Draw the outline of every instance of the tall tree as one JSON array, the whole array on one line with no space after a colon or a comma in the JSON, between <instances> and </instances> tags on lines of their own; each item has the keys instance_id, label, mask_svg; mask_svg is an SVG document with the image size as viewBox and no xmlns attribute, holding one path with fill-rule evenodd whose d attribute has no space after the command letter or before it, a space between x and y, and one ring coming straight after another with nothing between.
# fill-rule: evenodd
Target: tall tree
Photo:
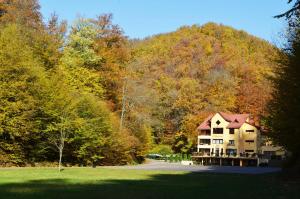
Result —
<instances>
[{"instance_id":1,"label":"tall tree","mask_svg":"<svg viewBox=\"0 0 300 199\"><path fill-rule=\"evenodd\" d=\"M63 152L65 146L65 142L68 140L69 134L74 133L78 117L76 112L76 108L78 103L79 98L79 94L72 90L64 80L64 76L63 71L58 69L55 74L55 77L51 78L47 92L47 97L45 98L43 110L49 122L46 126L45 132L47 133L49 142L55 146L58 150L59 158L58 165L59 171L61 171Z\"/></svg>"},{"instance_id":2,"label":"tall tree","mask_svg":"<svg viewBox=\"0 0 300 199\"><path fill-rule=\"evenodd\" d=\"M39 111L38 111L40 95L41 94L46 83L44 80L46 75L40 62L34 55L32 48L26 43L26 39L24 39L22 27L12 24L14 25L8 25L0 31L0 133L1 151L7 154L8 159L15 164L22 164L25 162L26 156L30 156L30 151L34 137L39 133L39 122L37 118Z\"/></svg>"},{"instance_id":3,"label":"tall tree","mask_svg":"<svg viewBox=\"0 0 300 199\"><path fill-rule=\"evenodd\" d=\"M269 123L272 133L271 135L277 143L284 146L288 151L292 152L292 163L299 165L300 163L300 154L298 149L300 140L300 131L298 127L298 122L300 118L300 69L299 65L300 61L300 15L299 1L296 1L295 6L283 15L279 15L279 17L286 17L289 23L287 39L287 44L279 60L279 66L274 81L275 87L275 91L273 95L273 99L268 110L270 111ZM289 1L290 4L293 1ZM299 166L298 171L299 173Z\"/></svg>"},{"instance_id":4,"label":"tall tree","mask_svg":"<svg viewBox=\"0 0 300 199\"><path fill-rule=\"evenodd\" d=\"M0 0L0 8L1 12L0 17L0 23L17 23L31 28L38 29L43 25L42 20L42 16L40 12L40 6L37 0Z\"/></svg>"}]
</instances>

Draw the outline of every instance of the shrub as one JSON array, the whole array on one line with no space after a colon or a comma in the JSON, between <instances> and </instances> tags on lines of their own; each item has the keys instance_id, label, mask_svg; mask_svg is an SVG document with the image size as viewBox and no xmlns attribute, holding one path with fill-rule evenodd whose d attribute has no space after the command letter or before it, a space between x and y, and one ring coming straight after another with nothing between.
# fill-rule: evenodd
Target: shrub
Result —
<instances>
[{"instance_id":1,"label":"shrub","mask_svg":"<svg viewBox=\"0 0 300 199\"><path fill-rule=\"evenodd\" d=\"M173 152L170 146L168 145L156 145L156 146L152 148L153 149L149 151L149 153L154 154L160 154L162 155L173 154Z\"/></svg>"},{"instance_id":2,"label":"shrub","mask_svg":"<svg viewBox=\"0 0 300 199\"><path fill-rule=\"evenodd\" d=\"M184 154L184 158L182 159L187 160L188 160L187 155L188 154Z\"/></svg>"}]
</instances>

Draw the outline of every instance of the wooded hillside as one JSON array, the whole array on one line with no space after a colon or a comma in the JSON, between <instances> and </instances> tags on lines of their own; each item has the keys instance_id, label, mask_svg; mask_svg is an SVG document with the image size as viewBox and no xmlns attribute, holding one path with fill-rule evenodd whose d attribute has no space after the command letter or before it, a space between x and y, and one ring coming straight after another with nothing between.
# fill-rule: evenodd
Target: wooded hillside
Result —
<instances>
[{"instance_id":1,"label":"wooded hillside","mask_svg":"<svg viewBox=\"0 0 300 199\"><path fill-rule=\"evenodd\" d=\"M143 83L149 85L149 89L154 93L149 101L156 100L156 105L151 113L153 125L153 132L157 142L173 143L173 148L178 151L177 144L180 149L179 143L174 143L174 137L175 133L186 135L189 139L195 141L196 137L195 130L197 126L209 112L226 111L241 113L251 113L255 122L261 122L262 118L267 115L266 105L270 98L270 94L272 91L272 85L269 79L273 76L274 62L278 52L276 48L266 41L250 35L243 31L239 31L227 26L209 23L202 26L197 25L182 27L176 31L171 33L158 35L139 41L133 42L133 49L134 59L131 64L138 67L138 71L144 79Z\"/></svg>"},{"instance_id":2,"label":"wooded hillside","mask_svg":"<svg viewBox=\"0 0 300 199\"><path fill-rule=\"evenodd\" d=\"M69 26L55 15L47 22L43 22L38 2L34 0L0 0L0 165L23 165L41 162L55 162L60 157L64 163L82 165L123 164L142 161L146 153L157 144L171 145L175 153L187 153L192 151L196 140L195 129L208 113L218 111L229 111L241 113L251 113L255 121L262 122L263 117L267 115L266 104L270 99L272 88L269 78L272 76L278 49L265 41L227 26L210 23L200 26L182 27L171 33L158 35L142 40L131 40L126 37L120 27L112 22L112 15L102 15L93 19L79 18Z\"/></svg>"}]
</instances>

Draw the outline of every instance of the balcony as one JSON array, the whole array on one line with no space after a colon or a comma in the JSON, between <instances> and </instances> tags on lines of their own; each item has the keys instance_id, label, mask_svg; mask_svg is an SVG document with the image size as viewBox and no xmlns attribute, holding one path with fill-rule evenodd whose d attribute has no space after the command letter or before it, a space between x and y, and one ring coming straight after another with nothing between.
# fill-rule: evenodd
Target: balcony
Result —
<instances>
[{"instance_id":1,"label":"balcony","mask_svg":"<svg viewBox=\"0 0 300 199\"><path fill-rule=\"evenodd\" d=\"M199 143L198 146L199 149L210 149L211 146L210 143Z\"/></svg>"},{"instance_id":2,"label":"balcony","mask_svg":"<svg viewBox=\"0 0 300 199\"><path fill-rule=\"evenodd\" d=\"M210 143L199 143L199 145L210 145Z\"/></svg>"},{"instance_id":3,"label":"balcony","mask_svg":"<svg viewBox=\"0 0 300 199\"><path fill-rule=\"evenodd\" d=\"M235 145L234 143L228 143L227 146L232 147L236 146Z\"/></svg>"},{"instance_id":4,"label":"balcony","mask_svg":"<svg viewBox=\"0 0 300 199\"><path fill-rule=\"evenodd\" d=\"M201 130L198 135L199 136L211 136L211 134L210 130Z\"/></svg>"},{"instance_id":5,"label":"balcony","mask_svg":"<svg viewBox=\"0 0 300 199\"><path fill-rule=\"evenodd\" d=\"M201 139L211 139L211 136L209 135L198 135L198 138Z\"/></svg>"},{"instance_id":6,"label":"balcony","mask_svg":"<svg viewBox=\"0 0 300 199\"><path fill-rule=\"evenodd\" d=\"M209 138L205 139L199 139L198 141L198 145L206 145L210 146L211 144L211 139Z\"/></svg>"}]
</instances>

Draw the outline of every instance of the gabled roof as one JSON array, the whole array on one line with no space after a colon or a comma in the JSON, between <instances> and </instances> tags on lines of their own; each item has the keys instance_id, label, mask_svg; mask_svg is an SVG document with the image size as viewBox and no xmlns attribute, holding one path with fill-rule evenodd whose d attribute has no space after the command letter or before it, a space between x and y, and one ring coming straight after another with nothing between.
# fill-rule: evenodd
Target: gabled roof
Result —
<instances>
[{"instance_id":1,"label":"gabled roof","mask_svg":"<svg viewBox=\"0 0 300 199\"><path fill-rule=\"evenodd\" d=\"M210 130L211 129L210 127L211 125L210 124L211 118L216 114L210 114L199 126L197 129L198 130Z\"/></svg>"},{"instance_id":2,"label":"gabled roof","mask_svg":"<svg viewBox=\"0 0 300 199\"><path fill-rule=\"evenodd\" d=\"M248 117L249 119L249 114L231 114L222 112L218 113L227 121L229 122L229 126L228 124L227 128L240 128L246 121Z\"/></svg>"},{"instance_id":3,"label":"gabled roof","mask_svg":"<svg viewBox=\"0 0 300 199\"><path fill-rule=\"evenodd\" d=\"M218 112L221 116L222 117L229 123L227 127L228 128L240 128L246 121L249 117L249 114L234 114L222 112ZM200 130L209 130L211 129L211 125L210 124L212 117L216 114L212 114L204 120L205 121L201 123L197 129ZM251 123L250 125L252 125Z\"/></svg>"}]
</instances>

